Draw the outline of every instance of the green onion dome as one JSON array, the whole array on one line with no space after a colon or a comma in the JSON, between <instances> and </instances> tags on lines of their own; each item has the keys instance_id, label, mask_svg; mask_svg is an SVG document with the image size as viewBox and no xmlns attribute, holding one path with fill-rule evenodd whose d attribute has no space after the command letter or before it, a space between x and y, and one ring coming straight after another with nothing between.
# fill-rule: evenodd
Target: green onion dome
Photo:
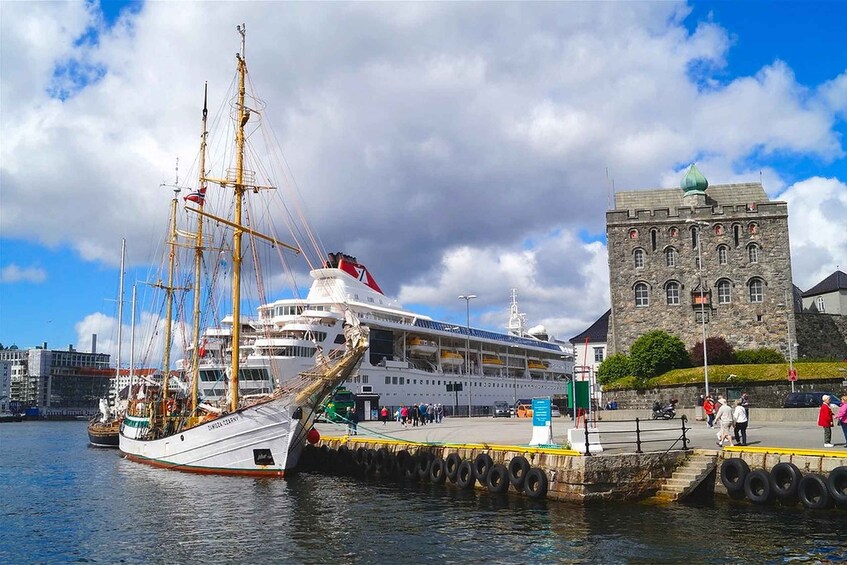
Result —
<instances>
[{"instance_id":1,"label":"green onion dome","mask_svg":"<svg viewBox=\"0 0 847 565\"><path fill-rule=\"evenodd\" d=\"M680 183L680 187L684 191L686 195L691 194L705 194L705 191L708 187L708 181L697 168L695 164L691 164L691 165L682 179Z\"/></svg>"}]
</instances>

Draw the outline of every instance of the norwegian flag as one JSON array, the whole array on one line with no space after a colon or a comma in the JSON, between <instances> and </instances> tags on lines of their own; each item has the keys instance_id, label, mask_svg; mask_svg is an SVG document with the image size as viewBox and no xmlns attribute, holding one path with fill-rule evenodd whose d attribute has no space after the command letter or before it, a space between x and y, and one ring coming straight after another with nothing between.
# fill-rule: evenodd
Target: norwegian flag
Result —
<instances>
[{"instance_id":1,"label":"norwegian flag","mask_svg":"<svg viewBox=\"0 0 847 565\"><path fill-rule=\"evenodd\" d=\"M184 201L188 202L189 201L202 205L204 204L206 190L203 188L196 191L190 193L184 197Z\"/></svg>"}]
</instances>

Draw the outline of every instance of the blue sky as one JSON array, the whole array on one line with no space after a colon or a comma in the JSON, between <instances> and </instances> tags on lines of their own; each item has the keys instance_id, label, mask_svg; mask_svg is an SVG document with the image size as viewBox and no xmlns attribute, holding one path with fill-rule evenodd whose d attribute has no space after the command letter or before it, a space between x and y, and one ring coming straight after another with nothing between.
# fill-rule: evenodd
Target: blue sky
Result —
<instances>
[{"instance_id":1,"label":"blue sky","mask_svg":"<svg viewBox=\"0 0 847 565\"><path fill-rule=\"evenodd\" d=\"M795 284L806 289L847 261L846 222L845 118L847 114L847 43L843 39L843 2L547 3L525 4L299 4L173 3L108 2L103 3L0 3L3 141L0 192L0 344L90 347L90 332L114 333L120 237L128 238L127 284L148 278L150 249L168 203L155 192L159 183L172 180L175 156L187 171L196 146L199 90L208 79L212 100L229 78L237 42L232 28L243 19L248 23L252 74L271 106L283 103L275 124L302 192L316 196L311 208L330 211L317 227L328 249L344 249L366 263L386 293L439 319L464 324L464 303L454 297L475 292L471 323L499 330L507 321L510 288L515 287L530 324L542 323L564 340L584 329L608 308L608 277L603 235L608 192L606 168L619 190L676 186L682 168L694 159L712 184L762 180L770 196L789 201Z\"/></svg>"}]
</instances>

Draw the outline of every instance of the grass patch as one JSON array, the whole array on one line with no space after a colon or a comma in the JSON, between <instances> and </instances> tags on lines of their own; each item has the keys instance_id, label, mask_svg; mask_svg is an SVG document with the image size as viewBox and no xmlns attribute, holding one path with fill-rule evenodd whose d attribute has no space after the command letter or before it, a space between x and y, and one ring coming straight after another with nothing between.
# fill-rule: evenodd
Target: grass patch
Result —
<instances>
[{"instance_id":1,"label":"grass patch","mask_svg":"<svg viewBox=\"0 0 847 565\"><path fill-rule=\"evenodd\" d=\"M728 385L787 380L788 363L770 364L720 365L709 366L709 383ZM683 369L675 369L643 382L638 381L635 377L626 377L615 381L603 387L603 391L643 389L672 385L701 383L704 379L703 367ZM847 381L847 362L801 362L794 362L798 381L826 378L840 378Z\"/></svg>"}]
</instances>

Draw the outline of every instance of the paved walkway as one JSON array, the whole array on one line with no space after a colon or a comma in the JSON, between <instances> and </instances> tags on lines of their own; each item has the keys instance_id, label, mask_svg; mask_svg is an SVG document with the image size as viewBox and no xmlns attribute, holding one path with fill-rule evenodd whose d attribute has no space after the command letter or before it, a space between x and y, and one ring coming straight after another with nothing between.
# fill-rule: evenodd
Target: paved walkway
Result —
<instances>
[{"instance_id":1,"label":"paved walkway","mask_svg":"<svg viewBox=\"0 0 847 565\"><path fill-rule=\"evenodd\" d=\"M479 417L469 420L465 418L445 418L442 423L415 427L405 427L395 422L382 423L378 421L360 422L358 432L360 436L421 442L448 443L486 443L502 445L528 445L532 434L531 419ZM804 423L768 422L757 423L754 419L748 427L748 446L823 450L823 431L813 422ZM663 451L671 447L681 433L682 422L679 418L668 421L641 421L643 451ZM604 451L618 453L635 452L635 422L608 422L602 421L599 426ZM687 437L692 448L716 449L716 430L709 429L704 422L688 421ZM574 423L568 418L553 418L553 438L555 444L566 444L567 431ZM346 425L319 422L316 426L323 436L341 436L346 434ZM840 426L832 429L833 447L825 451L847 451L844 435ZM679 443L674 449L682 447Z\"/></svg>"}]
</instances>

